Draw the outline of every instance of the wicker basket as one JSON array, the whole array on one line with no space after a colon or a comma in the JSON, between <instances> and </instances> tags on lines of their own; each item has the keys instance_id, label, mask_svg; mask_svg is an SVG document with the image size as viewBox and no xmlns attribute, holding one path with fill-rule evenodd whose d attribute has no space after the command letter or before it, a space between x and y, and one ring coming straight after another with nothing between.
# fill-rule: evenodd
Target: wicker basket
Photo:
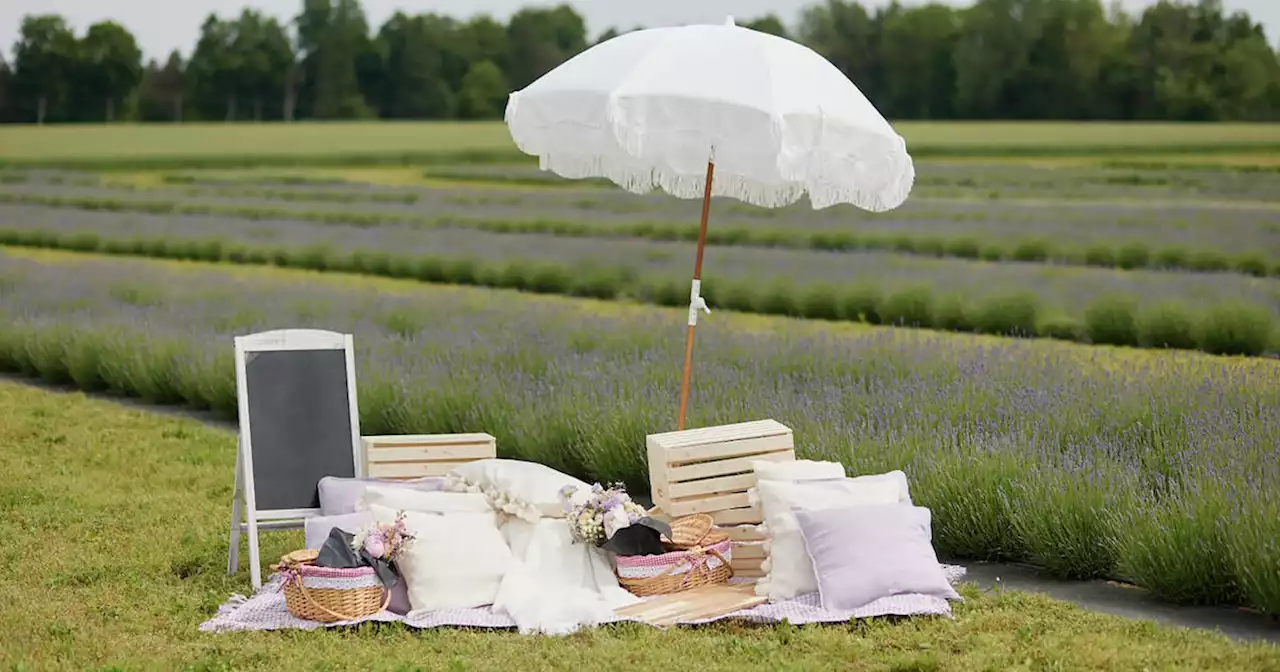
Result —
<instances>
[{"instance_id":1,"label":"wicker basket","mask_svg":"<svg viewBox=\"0 0 1280 672\"><path fill-rule=\"evenodd\" d=\"M656 555L616 556L616 571L620 586L632 593L641 597L679 592L707 585L727 582L734 575L731 566L731 545L729 537L722 533L713 533L704 537L701 544L692 548Z\"/></svg>"},{"instance_id":2,"label":"wicker basket","mask_svg":"<svg viewBox=\"0 0 1280 672\"><path fill-rule=\"evenodd\" d=\"M706 514L694 514L674 519L670 523L671 530L670 541L662 541L663 545L670 550L681 550L693 548L704 544L713 527L713 518Z\"/></svg>"},{"instance_id":3,"label":"wicker basket","mask_svg":"<svg viewBox=\"0 0 1280 672\"><path fill-rule=\"evenodd\" d=\"M281 558L281 563L273 567L286 575L283 590L289 612L301 619L327 623L358 620L380 612L389 604L391 594L384 586L372 567L342 568L343 569L314 566L317 551L296 551Z\"/></svg>"}]
</instances>

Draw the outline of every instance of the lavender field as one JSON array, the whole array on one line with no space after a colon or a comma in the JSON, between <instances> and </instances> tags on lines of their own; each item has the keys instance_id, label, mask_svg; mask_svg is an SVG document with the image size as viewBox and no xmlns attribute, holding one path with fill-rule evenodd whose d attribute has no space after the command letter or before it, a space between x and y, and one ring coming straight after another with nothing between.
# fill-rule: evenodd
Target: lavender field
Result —
<instances>
[{"instance_id":1,"label":"lavender field","mask_svg":"<svg viewBox=\"0 0 1280 672\"><path fill-rule=\"evenodd\" d=\"M770 416L794 428L799 452L805 457L841 460L855 473L904 468L920 503L933 509L935 541L941 553L955 557L1030 560L1066 577L1107 576L1133 581L1169 599L1188 602L1236 602L1278 613L1280 606L1280 362L1065 344L718 313L701 326L689 422L694 426ZM642 491L646 480L644 434L669 429L674 421L683 337L683 310L292 271L14 251L0 257L0 368L171 402L234 412L231 336L261 329L312 326L347 331L356 337L362 429L365 433L487 431L497 436L501 455L533 459L593 480L621 480Z\"/></svg>"},{"instance_id":2,"label":"lavender field","mask_svg":"<svg viewBox=\"0 0 1280 672\"><path fill-rule=\"evenodd\" d=\"M1113 159L1107 164L921 162L914 195L901 209L876 215L850 208L765 210L722 199L713 205L702 291L715 312L700 323L689 423L696 426L772 417L794 428L803 457L841 460L855 473L905 468L920 503L931 508L938 551L955 558L1029 561L1067 578L1109 577L1134 582L1178 603L1234 603L1280 614L1280 278L1280 173L1268 164L1251 168L1141 165ZM10 169L0 175L0 369L235 415L230 338L266 328L317 327L355 334L363 433L486 431L498 437L502 455L535 460L589 479L647 488L644 435L673 427L699 203L555 178L523 165L326 169L80 173Z\"/></svg>"},{"instance_id":3,"label":"lavender field","mask_svg":"<svg viewBox=\"0 0 1280 672\"><path fill-rule=\"evenodd\" d=\"M714 205L711 235L725 243L792 246L886 248L935 256L1017 259L1021 245L1035 258L1098 266L1177 266L1197 268L1193 255L1212 256L1202 263L1231 269L1243 254L1263 260L1263 275L1280 266L1280 194L1274 174L1241 174L1249 188L1242 194L1190 190L1167 195L1158 191L1102 191L1075 197L1064 191L1052 197L983 192L978 186L950 197L929 196L928 171L955 172L954 167L924 166L917 197L892 212L872 214L845 205L814 212L804 203L776 210L751 207L731 200L720 200ZM288 219L291 213L367 223L410 221L428 224L468 221L555 222L582 234L648 236L695 234L700 204L657 195L637 196L612 187L594 188L561 179L545 189L505 182L464 182L426 187L392 187L326 182L280 183L288 178L268 175L251 183L178 175L163 177L181 183L141 188L126 182L105 183L97 176L51 173L11 173L0 187L0 195L13 200L143 211L167 202L190 208L264 211ZM1132 247L1144 249L1146 258L1116 259ZM518 177L520 168L506 169ZM1062 176L1042 175L1040 181Z\"/></svg>"},{"instance_id":4,"label":"lavender field","mask_svg":"<svg viewBox=\"0 0 1280 672\"><path fill-rule=\"evenodd\" d=\"M106 241L152 240L195 241L217 240L226 248L268 248L294 251L324 249L336 257L347 251L401 255L466 258L488 265L514 261L538 264L556 264L570 269L593 265L614 269L644 285L687 275L695 243L565 237L548 234L507 234L455 228L428 230L400 223L369 227L283 219L254 220L202 215L161 215L54 209L20 205L0 205L0 221L20 223L22 229L69 235L91 232ZM959 259L938 259L884 252L829 253L819 251L722 246L706 251L708 285L790 284L802 291L819 285L875 285L888 292L923 284L939 294L949 291L977 300L1005 292L1012 286L1035 294L1047 310L1079 317L1091 302L1108 294L1125 294L1150 300L1181 300L1198 309L1232 300L1253 302L1280 317L1280 278L1258 278L1232 273L1177 273L1154 271L1129 271L1030 263L973 264Z\"/></svg>"},{"instance_id":5,"label":"lavender field","mask_svg":"<svg viewBox=\"0 0 1280 672\"><path fill-rule=\"evenodd\" d=\"M1280 322L1280 277L1259 277L1227 271L1197 273L1139 269L1129 270L1026 261L986 262L879 251L837 252L724 245L708 248L705 292L714 307L753 312L928 327L956 331L1038 335L1089 342L1203 349L1228 354L1263 354L1280 350L1275 324ZM102 211L0 203L0 242L153 256L188 257L414 277L437 282L455 282L671 304L679 303L695 244L688 242L515 233L408 222L368 225L312 219ZM1227 342L1214 341L1213 324L1229 320ZM1129 313L1126 323L1116 326L1107 311L1114 305Z\"/></svg>"}]
</instances>

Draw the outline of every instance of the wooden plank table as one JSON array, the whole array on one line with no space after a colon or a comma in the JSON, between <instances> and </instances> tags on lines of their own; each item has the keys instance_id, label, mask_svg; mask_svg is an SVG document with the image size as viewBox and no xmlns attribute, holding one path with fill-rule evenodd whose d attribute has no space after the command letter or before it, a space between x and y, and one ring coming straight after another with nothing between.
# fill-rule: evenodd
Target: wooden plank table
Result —
<instances>
[{"instance_id":1,"label":"wooden plank table","mask_svg":"<svg viewBox=\"0 0 1280 672\"><path fill-rule=\"evenodd\" d=\"M754 582L747 583L710 585L653 598L641 603L617 609L616 614L640 620L652 625L664 627L679 623L713 618L760 605L766 601L767 597L756 595Z\"/></svg>"}]
</instances>

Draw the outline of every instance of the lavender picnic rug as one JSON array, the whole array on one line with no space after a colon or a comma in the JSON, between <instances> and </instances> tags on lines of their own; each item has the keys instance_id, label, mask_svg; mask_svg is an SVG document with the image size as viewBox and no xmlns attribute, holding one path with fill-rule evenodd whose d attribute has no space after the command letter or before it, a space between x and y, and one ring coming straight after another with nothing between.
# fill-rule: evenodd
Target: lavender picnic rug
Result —
<instances>
[{"instance_id":1,"label":"lavender picnic rug","mask_svg":"<svg viewBox=\"0 0 1280 672\"><path fill-rule=\"evenodd\" d=\"M403 616L385 610L365 619L325 624L296 618L287 610L284 594L280 587L283 578L277 573L252 597L234 595L220 608L215 616L199 626L199 631L213 633L291 629L311 630L326 627L347 626L365 622L403 622L410 628L433 628L449 626L500 629L515 628L515 623L504 613L485 608L416 612ZM917 594L897 595L877 600L857 610L846 612L828 611L821 608L818 595L811 593L791 600L772 604L768 603L715 618L681 623L691 625L731 619L736 619L759 623L777 623L785 620L793 624L846 622L852 619L891 615L900 616L925 615L951 617L950 605L947 599ZM966 574L965 568L957 565L942 565L948 581L954 585ZM620 616L611 622L631 621L636 620Z\"/></svg>"}]
</instances>

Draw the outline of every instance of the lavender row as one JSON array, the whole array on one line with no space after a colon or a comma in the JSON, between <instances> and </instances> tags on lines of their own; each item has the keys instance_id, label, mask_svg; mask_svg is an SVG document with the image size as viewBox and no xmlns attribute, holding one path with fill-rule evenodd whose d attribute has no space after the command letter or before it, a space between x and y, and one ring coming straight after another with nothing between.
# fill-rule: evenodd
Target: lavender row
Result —
<instances>
[{"instance_id":1,"label":"lavender row","mask_svg":"<svg viewBox=\"0 0 1280 672\"><path fill-rule=\"evenodd\" d=\"M1280 278L1254 279L1230 273L1183 274L1147 271L1122 271L1026 263L984 264L945 259L931 259L881 252L830 253L802 250L713 247L706 250L705 275L708 285L721 285L721 295L728 295L738 286L801 292L806 288L873 286L887 292L919 287L973 301L1017 291L1035 295L1046 311L1079 317L1087 306L1105 296L1122 295L1148 304L1174 300L1198 309L1241 300L1280 316ZM465 258L484 263L556 263L570 270L605 268L624 277L678 279L689 276L695 251L692 243L501 234L461 229L421 229L403 225L363 227L295 221L91 212L0 204L0 228L58 234L89 232L104 241L154 238L180 241L221 240L225 246L317 252L340 256L359 251L411 257Z\"/></svg>"},{"instance_id":2,"label":"lavender row","mask_svg":"<svg viewBox=\"0 0 1280 672\"><path fill-rule=\"evenodd\" d=\"M1223 201L1279 201L1280 194L1275 191L1275 179L1280 170L1273 167L1239 170L1170 165L1154 166L1129 165L1103 166L1040 166L1021 161L1011 163L944 161L923 161L916 164L916 181L912 192L925 197L958 196L991 199L1041 198L1099 200L1213 199ZM438 167L425 170L428 177L564 186L572 183L529 164L521 166L499 165Z\"/></svg>"},{"instance_id":3,"label":"lavender row","mask_svg":"<svg viewBox=\"0 0 1280 672\"><path fill-rule=\"evenodd\" d=\"M1064 197L1034 202L1011 203L987 200L938 200L920 197L889 213L872 214L845 205L816 212L801 204L777 210L750 207L730 200L718 200L713 207L713 228L775 232L782 241L812 233L844 233L859 238L976 239L978 245L1010 247L1010 241L1041 241L1061 249L1061 254L1082 253L1091 246L1117 248L1137 242L1148 246L1153 257L1162 249L1180 249L1187 254L1205 250L1229 255L1255 251L1270 251L1267 257L1280 255L1280 206L1185 201L1166 204L1159 200L1124 203L1079 203ZM144 190L132 195L119 188L35 182L5 186L5 194L108 200L170 199L193 205L262 208L383 217L463 217L475 219L528 220L530 216L604 228L629 228L641 223L688 228L699 220L699 203L657 195L635 196L616 189L366 189L337 186L275 189L243 186Z\"/></svg>"},{"instance_id":4,"label":"lavender row","mask_svg":"<svg viewBox=\"0 0 1280 672\"><path fill-rule=\"evenodd\" d=\"M1032 560L1065 575L1109 575L1136 581L1170 597L1212 601L1237 599L1274 612L1278 558L1271 547L1280 500L1280 363L1264 360L1230 361L1192 355L1095 349L1057 344L883 329L846 329L809 322L751 322L720 314L701 323L691 406L691 427L772 417L794 428L801 457L841 460L854 474L906 469L917 501L933 510L939 551L964 557ZM236 398L230 364L232 335L284 327L328 328L355 334L362 428L365 433L488 431L498 437L500 455L542 461L591 480L620 480L642 492L647 481L643 436L672 428L683 348L683 311L597 304L474 289L443 289L286 272L172 267L149 261L0 258L0 365L93 388L110 387L153 398L230 411Z\"/></svg>"}]
</instances>

